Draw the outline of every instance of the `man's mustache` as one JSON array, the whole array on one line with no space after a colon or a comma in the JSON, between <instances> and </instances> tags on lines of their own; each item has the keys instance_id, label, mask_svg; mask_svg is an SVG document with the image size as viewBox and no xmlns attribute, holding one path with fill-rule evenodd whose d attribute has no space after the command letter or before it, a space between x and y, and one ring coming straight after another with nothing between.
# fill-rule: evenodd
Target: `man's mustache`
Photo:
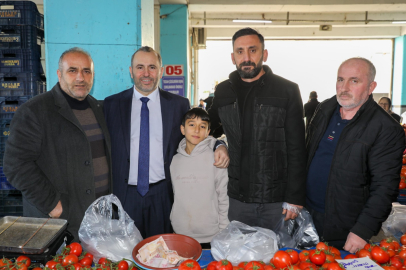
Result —
<instances>
[{"instance_id":1,"label":"man's mustache","mask_svg":"<svg viewBox=\"0 0 406 270\"><path fill-rule=\"evenodd\" d=\"M240 68L244 66L251 66L256 67L256 64L253 62L249 61L247 62L242 62L239 66Z\"/></svg>"}]
</instances>

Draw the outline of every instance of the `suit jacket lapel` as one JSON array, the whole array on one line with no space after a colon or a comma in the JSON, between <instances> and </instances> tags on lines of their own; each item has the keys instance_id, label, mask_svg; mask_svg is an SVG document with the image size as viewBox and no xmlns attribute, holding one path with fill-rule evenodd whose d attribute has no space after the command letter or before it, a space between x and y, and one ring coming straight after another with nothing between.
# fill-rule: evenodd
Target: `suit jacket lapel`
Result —
<instances>
[{"instance_id":1,"label":"suit jacket lapel","mask_svg":"<svg viewBox=\"0 0 406 270\"><path fill-rule=\"evenodd\" d=\"M130 155L131 133L131 112L132 108L133 90L134 92L133 87L124 92L120 99L120 116L122 122L121 124L124 140L125 145L127 152L128 158Z\"/></svg>"},{"instance_id":2,"label":"suit jacket lapel","mask_svg":"<svg viewBox=\"0 0 406 270\"><path fill-rule=\"evenodd\" d=\"M173 119L173 107L171 103L171 101L172 97L166 92L159 88L160 98L161 108L163 127L163 152L164 160L166 159L165 158L171 134Z\"/></svg>"}]
</instances>

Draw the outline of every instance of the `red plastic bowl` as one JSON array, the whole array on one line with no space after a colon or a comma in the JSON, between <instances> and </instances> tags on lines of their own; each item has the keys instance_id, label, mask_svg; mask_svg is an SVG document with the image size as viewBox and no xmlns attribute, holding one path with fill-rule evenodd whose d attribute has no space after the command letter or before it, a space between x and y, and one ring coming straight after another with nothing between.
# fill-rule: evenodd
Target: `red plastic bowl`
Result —
<instances>
[{"instance_id":1,"label":"red plastic bowl","mask_svg":"<svg viewBox=\"0 0 406 270\"><path fill-rule=\"evenodd\" d=\"M136 264L140 267L144 269L151 270L161 270L163 269L168 270L173 269L177 269L177 267L167 268L157 268L145 265L138 260L136 256L140 248L146 244L151 242L162 236L167 245L170 250L175 250L181 256L187 258L191 258L197 261L199 260L202 254L202 249L200 244L194 239L190 237L184 235L178 234L163 234L159 235L156 235L143 240L134 247L132 254L134 260Z\"/></svg>"}]
</instances>

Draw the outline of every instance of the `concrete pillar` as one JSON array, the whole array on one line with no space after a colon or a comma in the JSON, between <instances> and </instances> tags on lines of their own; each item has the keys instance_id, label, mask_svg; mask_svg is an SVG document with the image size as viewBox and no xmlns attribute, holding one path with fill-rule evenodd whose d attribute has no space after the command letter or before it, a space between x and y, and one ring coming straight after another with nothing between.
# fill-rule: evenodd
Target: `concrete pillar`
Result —
<instances>
[{"instance_id":1,"label":"concrete pillar","mask_svg":"<svg viewBox=\"0 0 406 270\"><path fill-rule=\"evenodd\" d=\"M393 77L392 98L393 111L399 115L405 111L406 111L406 50L406 36L401 36L394 39L394 46Z\"/></svg>"},{"instance_id":2,"label":"concrete pillar","mask_svg":"<svg viewBox=\"0 0 406 270\"><path fill-rule=\"evenodd\" d=\"M160 10L160 50L164 66L168 65L172 66L169 71L173 71L173 68L180 65L183 67L184 85L184 93L177 92L186 97L190 97L188 62L188 46L189 42L188 37L188 10L186 5L161 5ZM173 88L180 86L180 76L174 76L179 77L174 80L165 79L167 75L177 75L175 74L168 74L164 71L164 77L162 81L162 86L164 90L176 93L178 88ZM169 85L169 87L165 89L165 85ZM170 81L176 82L171 85Z\"/></svg>"},{"instance_id":3,"label":"concrete pillar","mask_svg":"<svg viewBox=\"0 0 406 270\"><path fill-rule=\"evenodd\" d=\"M98 99L104 99L105 97L129 88L133 83L128 70L131 60L131 56L141 45L141 0L122 0L113 2L108 0L44 0L45 26L45 33L46 41L45 45L46 61L47 89L50 90L58 80L56 72L58 67L58 61L62 52L71 47L80 47L88 51L92 56L95 67L95 78L91 95Z\"/></svg>"}]
</instances>

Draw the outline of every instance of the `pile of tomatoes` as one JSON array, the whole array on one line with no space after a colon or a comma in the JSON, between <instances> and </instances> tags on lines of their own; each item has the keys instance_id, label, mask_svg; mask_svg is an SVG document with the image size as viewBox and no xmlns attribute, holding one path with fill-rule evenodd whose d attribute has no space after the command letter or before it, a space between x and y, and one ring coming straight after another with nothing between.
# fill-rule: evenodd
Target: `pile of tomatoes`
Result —
<instances>
[{"instance_id":1,"label":"pile of tomatoes","mask_svg":"<svg viewBox=\"0 0 406 270\"><path fill-rule=\"evenodd\" d=\"M405 153L404 152L403 159L402 163L403 163L401 171L401 179L399 184L399 188L400 190L405 189L406 189L406 153ZM401 196L404 194L400 194ZM406 152L406 149L405 151Z\"/></svg>"},{"instance_id":2,"label":"pile of tomatoes","mask_svg":"<svg viewBox=\"0 0 406 270\"><path fill-rule=\"evenodd\" d=\"M92 269L101 270L130 270L135 268L131 262L131 267L125 259L119 262L113 262L105 258L101 258L95 266L96 267L92 267L93 261L93 255L87 252L83 252L82 246L78 243L74 242L64 248L61 254L57 254L54 258L46 263L45 268L37 267L31 268L31 261L29 257L23 255L14 260L10 260L6 258L0 259L0 270L28 270L26 269L35 270L48 269L65 270L63 269L72 270Z\"/></svg>"},{"instance_id":3,"label":"pile of tomatoes","mask_svg":"<svg viewBox=\"0 0 406 270\"><path fill-rule=\"evenodd\" d=\"M242 262L237 266L232 266L227 260L211 262L208 266L206 270L277 270L281 269L290 270L342 270L345 268L335 260L342 259L353 259L363 257L369 257L386 270L406 270L406 234L401 237L402 246L395 240L389 238L382 240L378 245L368 244L362 249L355 254L349 254L342 258L339 250L322 242L318 243L315 249L299 251L291 249L277 251L269 262L256 261L246 262Z\"/></svg>"}]
</instances>

